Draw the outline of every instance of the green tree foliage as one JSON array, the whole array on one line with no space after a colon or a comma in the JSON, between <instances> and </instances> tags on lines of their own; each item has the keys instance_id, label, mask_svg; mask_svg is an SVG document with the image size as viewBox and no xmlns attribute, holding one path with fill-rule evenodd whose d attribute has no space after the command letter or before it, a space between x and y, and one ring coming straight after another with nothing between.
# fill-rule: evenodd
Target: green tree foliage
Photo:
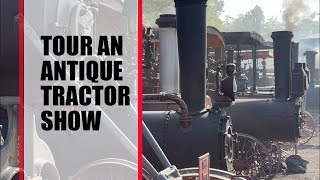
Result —
<instances>
[{"instance_id":1,"label":"green tree foliage","mask_svg":"<svg viewBox=\"0 0 320 180\"><path fill-rule=\"evenodd\" d=\"M221 29L225 26L224 25L221 19L220 20L220 16L224 11L223 12L224 5L224 1L222 0L208 0L207 5L207 25L209 26L213 26L219 29Z\"/></svg>"},{"instance_id":2,"label":"green tree foliage","mask_svg":"<svg viewBox=\"0 0 320 180\"><path fill-rule=\"evenodd\" d=\"M229 17L227 17L225 24L225 29L223 30L230 31L254 31L261 32L263 28L265 21L265 17L263 12L260 6L257 5L256 7L244 14L240 14L237 18Z\"/></svg>"},{"instance_id":3,"label":"green tree foliage","mask_svg":"<svg viewBox=\"0 0 320 180\"><path fill-rule=\"evenodd\" d=\"M174 2L174 0L144 0L143 3L143 22L145 25L152 26L156 26L154 21L158 18L161 13L175 13ZM208 0L207 5L207 25L213 26L217 28L221 28L223 27L223 23L219 17L223 12L224 2L223 0Z\"/></svg>"},{"instance_id":4,"label":"green tree foliage","mask_svg":"<svg viewBox=\"0 0 320 180\"><path fill-rule=\"evenodd\" d=\"M143 24L147 25L148 26L155 26L155 20L159 17L160 13L166 10L166 9L174 7L174 1L172 0L144 0L143 3Z\"/></svg>"},{"instance_id":5,"label":"green tree foliage","mask_svg":"<svg viewBox=\"0 0 320 180\"><path fill-rule=\"evenodd\" d=\"M295 37L294 38L294 39L298 40L305 37L310 35L313 34L317 34L320 32L319 23L319 14L317 19L317 14L315 13L310 16L306 16L301 18L297 23L297 25L293 31Z\"/></svg>"},{"instance_id":6,"label":"green tree foliage","mask_svg":"<svg viewBox=\"0 0 320 180\"><path fill-rule=\"evenodd\" d=\"M283 30L283 24L276 18L278 17L270 17L272 18L268 18L266 22L264 23L263 28L261 32L258 32L261 34L265 41L272 41L271 34L274 31L278 31Z\"/></svg>"},{"instance_id":7,"label":"green tree foliage","mask_svg":"<svg viewBox=\"0 0 320 180\"><path fill-rule=\"evenodd\" d=\"M236 18L228 16L227 15L226 20L224 23L222 31L255 31L262 35L265 41L272 41L271 36L272 31L278 31L285 30L285 23L277 18L275 17L268 18L266 21L263 10L258 6L254 6L256 7L244 14L239 14ZM292 29L294 36L294 42L309 35L319 33L319 14L317 19L317 13L312 14L308 13L306 15L295 19L297 20L294 23L294 29Z\"/></svg>"},{"instance_id":8,"label":"green tree foliage","mask_svg":"<svg viewBox=\"0 0 320 180\"><path fill-rule=\"evenodd\" d=\"M262 35L266 41L271 41L270 34L275 31L285 30L285 26L283 22L277 18L273 17L266 19L263 11L261 7L257 5L251 10L243 14L240 14L236 17L231 17L226 16L226 20L224 21L221 20L220 16L224 11L224 0L207 0L207 25L213 26L217 28L221 31L255 31ZM175 13L174 0L143 0L143 23L148 26L156 26L155 21L161 13ZM294 40L298 40L307 36L311 34L319 33L319 14L314 14L306 13L305 16L301 17L295 21L295 29L293 29L294 35Z\"/></svg>"}]
</instances>

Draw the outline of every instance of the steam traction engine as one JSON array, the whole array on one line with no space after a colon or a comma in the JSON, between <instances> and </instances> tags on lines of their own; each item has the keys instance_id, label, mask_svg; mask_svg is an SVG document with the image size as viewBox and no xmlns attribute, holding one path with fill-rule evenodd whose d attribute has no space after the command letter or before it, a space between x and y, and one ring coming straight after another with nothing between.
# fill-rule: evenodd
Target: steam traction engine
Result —
<instances>
[{"instance_id":1,"label":"steam traction engine","mask_svg":"<svg viewBox=\"0 0 320 180\"><path fill-rule=\"evenodd\" d=\"M236 105L227 109L227 113L231 115L234 119L233 123L234 127L237 132L249 134L266 143L267 148L270 144L270 143L279 141L284 142L297 142L300 135L300 131L304 121L303 117L305 117L305 94L308 87L308 75L303 63L295 63L293 68L291 71L291 40L293 36L292 32L286 31L278 31L272 33L274 52L275 87L275 96L259 94L259 92L251 97L240 98L236 101ZM238 165L242 160L237 158L234 162ZM268 150L272 151L272 147Z\"/></svg>"},{"instance_id":2,"label":"steam traction engine","mask_svg":"<svg viewBox=\"0 0 320 180\"><path fill-rule=\"evenodd\" d=\"M320 84L317 84L316 71L316 65L315 63L316 59L315 57L317 53L316 51L306 51L304 54L306 58L307 66L309 68L310 72L310 85L308 90L306 94L306 108L309 113L310 111L311 117L313 117L315 119L314 124L310 124L312 129L312 125L314 125L316 128L316 133L319 133L320 125L320 104L319 100L320 92Z\"/></svg>"},{"instance_id":3,"label":"steam traction engine","mask_svg":"<svg viewBox=\"0 0 320 180\"><path fill-rule=\"evenodd\" d=\"M145 34L145 63L156 62L159 71L152 69L145 69L153 66L149 65L144 67L144 91L156 90L151 86L150 79L154 84L159 85L160 90L156 92L161 94L143 94L143 120L151 131L166 155L179 169L181 168L197 166L196 159L207 151L214 157L211 160L212 167L228 170L233 170L234 154L237 150L233 148L236 143L236 137L232 129L231 118L225 114L224 109L233 104L235 97L236 87L234 75L235 67L233 64L227 64L223 62L223 50L221 45L217 47L219 40L223 44L223 39L220 32L212 27L207 27L208 47L215 49L214 54L214 58L208 58L207 81L206 95L202 91L205 69L204 50L200 50L199 45L190 42L198 42L203 38L203 34L195 40L194 34L199 34L199 32L185 32L183 28L191 29L185 25L179 24L179 14L177 14L177 23L174 15L161 15L156 22L159 26L160 57L158 61L147 58L153 57L151 45L153 35L149 32ZM249 139L248 144L258 144L255 148L242 150L250 153L259 158L260 165L251 160L249 166L254 169L267 172L262 175L258 172L254 172L248 175L254 175L258 177L266 177L271 170L270 165L272 160L263 144L257 139L249 135L240 135ZM143 150L143 154L154 164L157 169L163 169L152 149L144 138ZM175 26L177 30L179 48L176 47ZM208 49L208 57L213 50ZM226 77L221 81L223 73ZM146 77L147 73L154 76ZM202 57L197 59L196 55ZM176 50L179 49L178 56ZM199 68L202 63L203 68ZM206 104L204 100L206 96Z\"/></svg>"},{"instance_id":4,"label":"steam traction engine","mask_svg":"<svg viewBox=\"0 0 320 180\"><path fill-rule=\"evenodd\" d=\"M143 120L167 156L179 169L198 166L197 159L200 156L208 152L211 154L211 167L230 171L233 158L233 145L235 141L235 137L231 123L231 118L224 112L224 108L230 105L234 100L235 87L234 84L234 65L227 65L228 75L225 79L221 81L221 91L217 92L215 102L212 108L206 109L205 105L206 97L206 54L207 50L206 46L207 40L206 34L207 30L205 16L206 12L205 7L206 1L192 1L176 0L176 17L173 15L161 15L156 22L159 26L160 56L159 68L160 94L143 94ZM162 169L157 158L144 139L143 149L143 153L157 169ZM145 48L145 58L151 57L148 53L149 48ZM150 72L150 69L145 68L143 72ZM189 22L198 22L196 26ZM144 87L145 91L149 87Z\"/></svg>"}]
</instances>

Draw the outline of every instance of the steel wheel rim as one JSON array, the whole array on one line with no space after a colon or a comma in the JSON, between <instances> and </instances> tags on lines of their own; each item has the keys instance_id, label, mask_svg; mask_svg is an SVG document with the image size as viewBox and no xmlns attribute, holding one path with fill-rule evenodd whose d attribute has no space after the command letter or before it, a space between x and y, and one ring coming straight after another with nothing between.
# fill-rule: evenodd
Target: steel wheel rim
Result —
<instances>
[{"instance_id":1,"label":"steel wheel rim","mask_svg":"<svg viewBox=\"0 0 320 180\"><path fill-rule=\"evenodd\" d=\"M257 139L252 136L246 134L240 133L238 133L238 139L240 136L240 140L245 139L246 140L241 143L243 144L238 143L238 151L234 161L234 168L236 163L238 162L236 161L240 161L241 165L246 166L242 169L237 169L239 168L232 170L238 175L248 175L252 177L254 179L270 179L270 178L272 174L272 161L273 161L266 147Z\"/></svg>"},{"instance_id":2,"label":"steel wheel rim","mask_svg":"<svg viewBox=\"0 0 320 180\"><path fill-rule=\"evenodd\" d=\"M298 145L301 145L305 144L310 141L310 139L314 136L316 129L316 125L314 117L308 112L304 112L304 116L306 116L303 118L304 122L301 131L301 138L299 138L298 143Z\"/></svg>"}]
</instances>

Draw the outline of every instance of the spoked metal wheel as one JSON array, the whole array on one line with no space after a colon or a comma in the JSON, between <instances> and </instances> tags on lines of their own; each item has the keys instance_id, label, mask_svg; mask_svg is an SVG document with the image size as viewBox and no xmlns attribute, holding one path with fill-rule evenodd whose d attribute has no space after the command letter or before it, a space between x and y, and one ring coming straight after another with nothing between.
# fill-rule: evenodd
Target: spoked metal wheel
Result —
<instances>
[{"instance_id":1,"label":"spoked metal wheel","mask_svg":"<svg viewBox=\"0 0 320 180\"><path fill-rule=\"evenodd\" d=\"M271 179L272 178L276 176L275 175L280 171L280 166L282 162L281 155L281 150L279 145L278 142L269 141L265 141L264 144L268 151L272 159L272 170L270 174Z\"/></svg>"},{"instance_id":2,"label":"spoked metal wheel","mask_svg":"<svg viewBox=\"0 0 320 180\"><path fill-rule=\"evenodd\" d=\"M298 145L302 145L310 141L311 138L313 137L316 130L316 126L314 118L309 112L304 112L303 122L301 132L301 136L298 141Z\"/></svg>"},{"instance_id":3,"label":"spoked metal wheel","mask_svg":"<svg viewBox=\"0 0 320 180\"><path fill-rule=\"evenodd\" d=\"M235 152L235 157L233 163L233 172L237 175L246 175L250 176L254 179L272 179L274 173L272 168L273 160L269 153L267 148L259 140L252 136L246 134L238 133L238 139L237 146Z\"/></svg>"},{"instance_id":4,"label":"spoked metal wheel","mask_svg":"<svg viewBox=\"0 0 320 180\"><path fill-rule=\"evenodd\" d=\"M127 180L129 176L133 178L131 179L137 179L137 175L138 167L136 164L126 160L113 158L109 158L107 159L102 159L94 162L86 166L78 171L75 175L71 176L68 180L106 180L104 179L113 180ZM151 179L147 174L143 173L145 180L149 180Z\"/></svg>"},{"instance_id":5,"label":"spoked metal wheel","mask_svg":"<svg viewBox=\"0 0 320 180\"><path fill-rule=\"evenodd\" d=\"M316 125L314 136L318 136L320 132L320 114L315 112L313 113L311 113L314 118L315 122L315 127Z\"/></svg>"}]
</instances>

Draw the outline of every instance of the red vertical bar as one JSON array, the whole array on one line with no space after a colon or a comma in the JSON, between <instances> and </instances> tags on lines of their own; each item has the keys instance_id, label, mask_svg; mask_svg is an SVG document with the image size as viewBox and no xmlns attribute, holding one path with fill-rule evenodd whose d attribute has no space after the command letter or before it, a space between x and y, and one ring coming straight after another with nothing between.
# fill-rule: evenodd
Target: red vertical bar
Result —
<instances>
[{"instance_id":1,"label":"red vertical bar","mask_svg":"<svg viewBox=\"0 0 320 180\"><path fill-rule=\"evenodd\" d=\"M20 171L19 180L24 180L24 173L23 175L22 171L24 168L24 0L19 0L19 51L19 131L18 144L19 148L18 155L19 164L18 164Z\"/></svg>"},{"instance_id":2,"label":"red vertical bar","mask_svg":"<svg viewBox=\"0 0 320 180\"><path fill-rule=\"evenodd\" d=\"M142 180L142 50L142 41L142 0L138 0L138 179L141 180Z\"/></svg>"}]
</instances>

